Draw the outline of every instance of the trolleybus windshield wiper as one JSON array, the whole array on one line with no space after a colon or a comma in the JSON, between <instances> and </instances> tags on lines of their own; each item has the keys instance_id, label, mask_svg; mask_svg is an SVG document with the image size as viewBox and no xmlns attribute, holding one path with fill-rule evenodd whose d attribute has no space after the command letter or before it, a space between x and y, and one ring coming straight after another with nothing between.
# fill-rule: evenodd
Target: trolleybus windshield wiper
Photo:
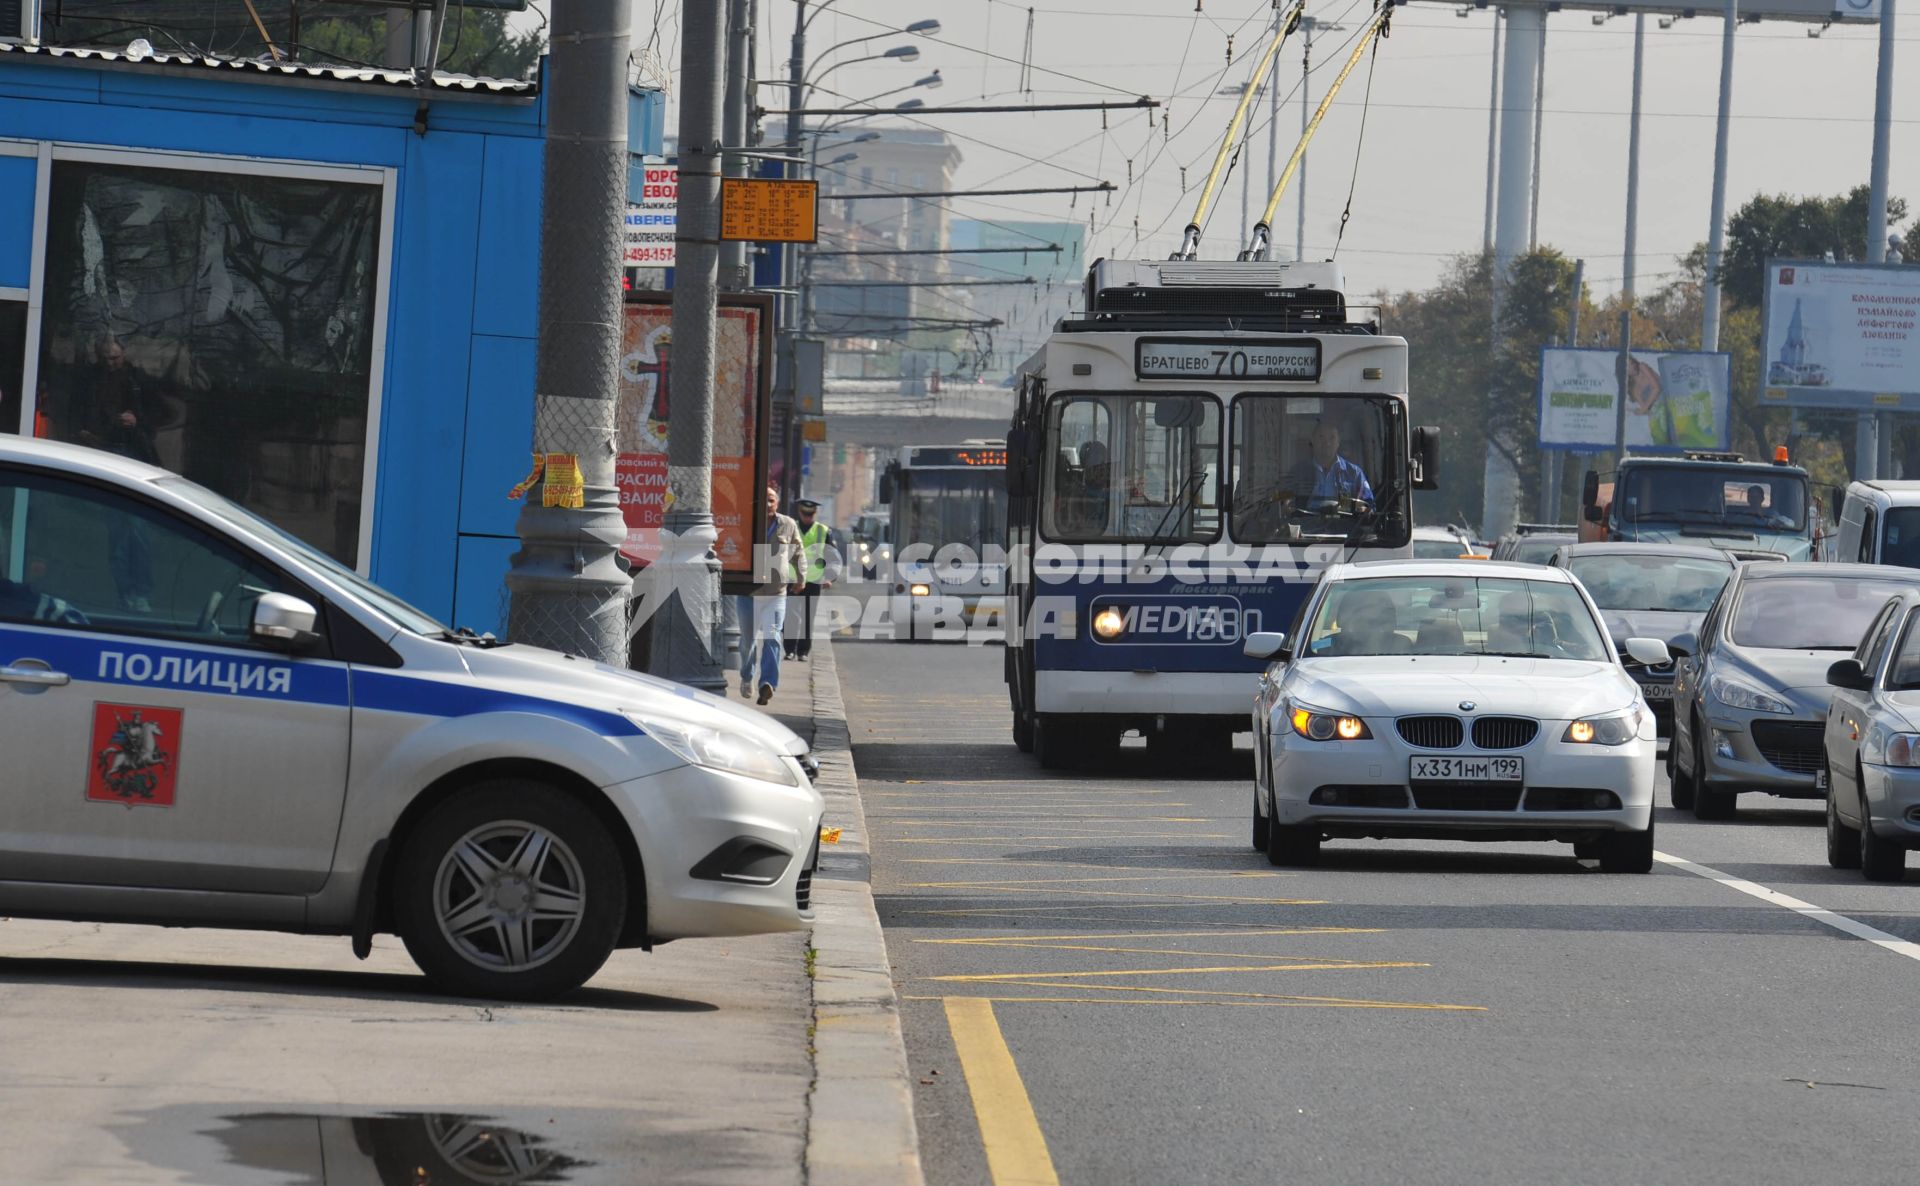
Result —
<instances>
[{"instance_id":1,"label":"trolleybus windshield wiper","mask_svg":"<svg viewBox=\"0 0 1920 1186\"><path fill-rule=\"evenodd\" d=\"M1170 525L1177 525L1179 521L1175 514L1181 510L1206 474L1204 468L1195 468L1191 475L1171 497L1169 505L1153 532L1144 542L1144 546L1148 551L1165 542L1171 542L1171 538L1163 534Z\"/></svg>"}]
</instances>

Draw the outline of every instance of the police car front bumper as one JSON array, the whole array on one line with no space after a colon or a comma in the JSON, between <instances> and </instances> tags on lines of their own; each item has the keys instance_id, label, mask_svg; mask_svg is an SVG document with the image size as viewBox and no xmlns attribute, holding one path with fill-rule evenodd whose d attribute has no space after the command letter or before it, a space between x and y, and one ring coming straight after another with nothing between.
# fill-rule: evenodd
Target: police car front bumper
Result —
<instances>
[{"instance_id":1,"label":"police car front bumper","mask_svg":"<svg viewBox=\"0 0 1920 1186\"><path fill-rule=\"evenodd\" d=\"M803 776L797 786L787 786L695 766L682 766L606 788L608 794L632 829L641 854L646 882L648 936L654 941L789 931L803 928L812 916L799 902L811 875L825 800ZM743 881L716 852L749 850L763 855ZM768 848L787 854L784 867L769 870Z\"/></svg>"}]
</instances>

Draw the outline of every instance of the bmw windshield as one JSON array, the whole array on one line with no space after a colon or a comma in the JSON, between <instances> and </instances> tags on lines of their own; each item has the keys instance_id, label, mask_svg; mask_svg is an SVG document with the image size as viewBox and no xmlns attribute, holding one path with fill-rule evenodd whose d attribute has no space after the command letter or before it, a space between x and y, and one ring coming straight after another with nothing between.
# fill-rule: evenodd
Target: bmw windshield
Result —
<instances>
[{"instance_id":1,"label":"bmw windshield","mask_svg":"<svg viewBox=\"0 0 1920 1186\"><path fill-rule=\"evenodd\" d=\"M1583 599L1572 585L1563 582L1433 575L1340 581L1323 601L1308 630L1305 657L1406 655L1487 656L1608 661L1614 656Z\"/></svg>"}]
</instances>

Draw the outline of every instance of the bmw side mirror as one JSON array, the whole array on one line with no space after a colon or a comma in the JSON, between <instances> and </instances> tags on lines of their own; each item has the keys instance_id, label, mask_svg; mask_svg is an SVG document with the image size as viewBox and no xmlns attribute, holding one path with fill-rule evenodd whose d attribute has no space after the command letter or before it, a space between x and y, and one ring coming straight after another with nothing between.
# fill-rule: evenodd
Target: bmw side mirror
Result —
<instances>
[{"instance_id":1,"label":"bmw side mirror","mask_svg":"<svg viewBox=\"0 0 1920 1186\"><path fill-rule=\"evenodd\" d=\"M1262 660L1285 660L1290 657L1284 632L1255 632L1248 635L1243 643L1243 653L1249 657Z\"/></svg>"},{"instance_id":2,"label":"bmw side mirror","mask_svg":"<svg viewBox=\"0 0 1920 1186\"><path fill-rule=\"evenodd\" d=\"M1848 658L1832 663L1827 672L1827 683L1832 686L1844 689L1864 691L1870 689L1870 680L1856 659Z\"/></svg>"},{"instance_id":3,"label":"bmw side mirror","mask_svg":"<svg viewBox=\"0 0 1920 1186\"><path fill-rule=\"evenodd\" d=\"M1695 653L1698 644L1696 635L1691 631L1679 633L1667 641L1668 649L1675 655L1680 657L1689 656Z\"/></svg>"},{"instance_id":4,"label":"bmw side mirror","mask_svg":"<svg viewBox=\"0 0 1920 1186\"><path fill-rule=\"evenodd\" d=\"M317 639L314 629L317 619L317 610L305 600L282 593L265 593L255 603L249 634L254 641L282 650L294 651L309 645Z\"/></svg>"},{"instance_id":5,"label":"bmw side mirror","mask_svg":"<svg viewBox=\"0 0 1920 1186\"><path fill-rule=\"evenodd\" d=\"M1634 662L1643 666L1656 667L1669 663L1672 657L1665 642L1652 638L1635 637L1625 640L1624 649L1628 657Z\"/></svg>"}]
</instances>

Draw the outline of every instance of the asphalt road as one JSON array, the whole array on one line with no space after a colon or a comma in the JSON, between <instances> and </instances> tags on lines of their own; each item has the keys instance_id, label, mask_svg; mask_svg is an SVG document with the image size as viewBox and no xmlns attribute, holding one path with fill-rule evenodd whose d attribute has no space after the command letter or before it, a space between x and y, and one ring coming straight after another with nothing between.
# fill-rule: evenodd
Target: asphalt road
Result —
<instances>
[{"instance_id":1,"label":"asphalt road","mask_svg":"<svg viewBox=\"0 0 1920 1186\"><path fill-rule=\"evenodd\" d=\"M1864 941L1789 906L1778 895L1920 942L1920 872L1901 885L1873 885L1825 866L1818 805L1744 796L1736 822L1702 823L1659 804L1657 848L1665 857L1650 876L1604 875L1560 845L1330 841L1319 869L1276 871L1249 847L1250 767L1197 778L1150 764L1141 748L1099 773L1046 772L1011 745L999 647L842 641L836 645L874 853L874 885L900 994L928 1183L1241 1183L1775 1183L1912 1181L1920 1155L1920 1079L1909 1013L1920 986L1920 947Z\"/></svg>"}]
</instances>

